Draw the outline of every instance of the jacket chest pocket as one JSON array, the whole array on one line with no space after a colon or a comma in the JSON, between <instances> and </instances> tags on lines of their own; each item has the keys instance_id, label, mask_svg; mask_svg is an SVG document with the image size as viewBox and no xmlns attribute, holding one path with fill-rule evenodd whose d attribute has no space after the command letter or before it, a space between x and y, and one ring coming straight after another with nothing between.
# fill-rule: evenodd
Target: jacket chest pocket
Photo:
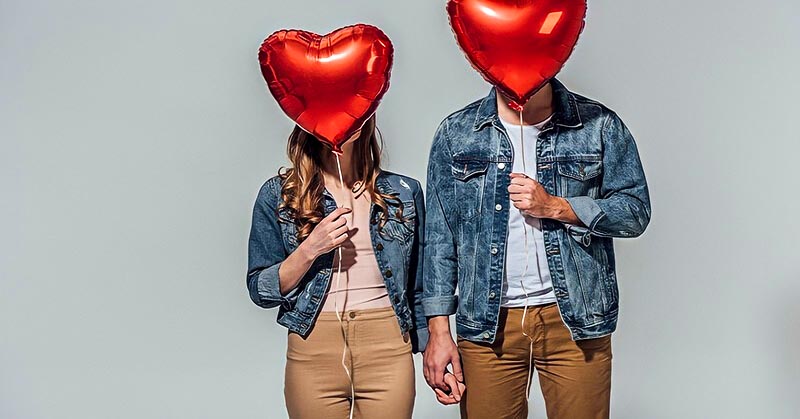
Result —
<instances>
[{"instance_id":1,"label":"jacket chest pocket","mask_svg":"<svg viewBox=\"0 0 800 419\"><path fill-rule=\"evenodd\" d=\"M489 165L489 161L471 160L463 160L461 161L454 161L451 166L452 174L455 180L455 196L457 200L457 208L459 209L462 220L469 220L480 214L483 201L484 190L486 183L486 175Z\"/></svg>"},{"instance_id":2,"label":"jacket chest pocket","mask_svg":"<svg viewBox=\"0 0 800 419\"><path fill-rule=\"evenodd\" d=\"M558 184L560 188L559 195L563 197L567 197L588 196L592 198L598 198L602 176L602 162L600 156L586 156L585 159L562 161L557 162Z\"/></svg>"},{"instance_id":3,"label":"jacket chest pocket","mask_svg":"<svg viewBox=\"0 0 800 419\"><path fill-rule=\"evenodd\" d=\"M380 234L384 237L391 240L395 240L404 245L412 243L416 218L416 210L414 201L402 201L402 219L397 216L398 207L395 205L389 205L389 217L386 222L380 230Z\"/></svg>"}]
</instances>

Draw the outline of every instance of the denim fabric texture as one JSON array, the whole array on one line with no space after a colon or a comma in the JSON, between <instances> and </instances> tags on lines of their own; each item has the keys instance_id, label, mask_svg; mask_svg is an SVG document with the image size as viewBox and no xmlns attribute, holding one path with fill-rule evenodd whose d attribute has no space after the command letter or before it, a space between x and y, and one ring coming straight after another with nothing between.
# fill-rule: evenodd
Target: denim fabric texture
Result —
<instances>
[{"instance_id":1,"label":"denim fabric texture","mask_svg":"<svg viewBox=\"0 0 800 419\"><path fill-rule=\"evenodd\" d=\"M295 224L286 209L280 209L282 180L276 176L266 181L259 192L254 208L249 244L249 267L247 277L247 285L252 302L264 308L279 308L278 323L305 337L310 333L316 320L336 269L333 265L335 250L318 257L295 289L283 296L280 291L278 272L282 263L298 246ZM409 332L414 352L424 351L428 338L427 326L421 305L425 210L422 188L419 182L411 178L384 171L376 178L376 187L380 192L397 196L398 202L388 201L390 217L381 228L379 221L379 208L373 204L371 209L370 232L378 265L382 273L391 303L403 333ZM329 214L338 207L331 194L325 190L323 202L325 215ZM402 217L398 218L395 211L402 206Z\"/></svg>"},{"instance_id":2,"label":"denim fabric texture","mask_svg":"<svg viewBox=\"0 0 800 419\"><path fill-rule=\"evenodd\" d=\"M648 187L634 138L618 116L602 104L570 92L558 80L552 79L554 116L543 128L536 141L537 178L549 194L566 198L584 226L572 225L549 219L542 220L546 255L559 311L574 340L596 338L610 334L616 329L619 297L612 239L637 237L645 231L651 216ZM433 140L428 167L423 307L426 316L455 315L458 336L475 342L493 342L497 331L507 246L522 243L507 243L509 211L509 177L514 157L511 143L498 115L494 88L488 96L447 117L440 125Z\"/></svg>"}]
</instances>

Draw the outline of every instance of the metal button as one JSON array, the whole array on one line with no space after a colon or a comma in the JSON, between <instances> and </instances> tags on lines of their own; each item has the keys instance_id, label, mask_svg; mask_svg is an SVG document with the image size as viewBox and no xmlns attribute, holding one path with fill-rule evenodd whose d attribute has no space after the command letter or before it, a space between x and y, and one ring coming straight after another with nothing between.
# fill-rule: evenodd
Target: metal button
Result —
<instances>
[{"instance_id":1,"label":"metal button","mask_svg":"<svg viewBox=\"0 0 800 419\"><path fill-rule=\"evenodd\" d=\"M489 332L485 332L483 335L483 336L485 339L489 339L490 338L490 334Z\"/></svg>"},{"instance_id":2,"label":"metal button","mask_svg":"<svg viewBox=\"0 0 800 419\"><path fill-rule=\"evenodd\" d=\"M490 292L489 297L489 299L494 299L495 297L495 292Z\"/></svg>"},{"instance_id":3,"label":"metal button","mask_svg":"<svg viewBox=\"0 0 800 419\"><path fill-rule=\"evenodd\" d=\"M391 278L393 275L393 273L391 269L387 269L384 273L384 274L387 278Z\"/></svg>"},{"instance_id":4,"label":"metal button","mask_svg":"<svg viewBox=\"0 0 800 419\"><path fill-rule=\"evenodd\" d=\"M356 317L356 313L352 311L349 313L349 317L352 319L354 319Z\"/></svg>"},{"instance_id":5,"label":"metal button","mask_svg":"<svg viewBox=\"0 0 800 419\"><path fill-rule=\"evenodd\" d=\"M495 207L496 210L498 211L502 210L502 206L501 204L497 204Z\"/></svg>"},{"instance_id":6,"label":"metal button","mask_svg":"<svg viewBox=\"0 0 800 419\"><path fill-rule=\"evenodd\" d=\"M499 251L497 247L492 247L491 252L491 254L496 255L498 252Z\"/></svg>"},{"instance_id":7,"label":"metal button","mask_svg":"<svg viewBox=\"0 0 800 419\"><path fill-rule=\"evenodd\" d=\"M501 170L505 169L505 163L499 163L497 167Z\"/></svg>"},{"instance_id":8,"label":"metal button","mask_svg":"<svg viewBox=\"0 0 800 419\"><path fill-rule=\"evenodd\" d=\"M376 248L378 251L382 251L384 248L384 247L382 243L378 243L376 246Z\"/></svg>"}]
</instances>

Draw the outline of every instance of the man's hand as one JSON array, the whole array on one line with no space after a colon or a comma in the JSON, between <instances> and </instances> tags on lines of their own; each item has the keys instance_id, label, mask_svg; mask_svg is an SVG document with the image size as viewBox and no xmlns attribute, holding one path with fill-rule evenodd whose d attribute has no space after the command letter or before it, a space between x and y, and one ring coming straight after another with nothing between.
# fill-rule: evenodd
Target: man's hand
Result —
<instances>
[{"instance_id":1,"label":"man's hand","mask_svg":"<svg viewBox=\"0 0 800 419\"><path fill-rule=\"evenodd\" d=\"M423 355L424 376L428 384L435 392L439 402L446 405L458 403L465 388L459 353L450 333L448 316L437 316L429 319L429 329L430 337L425 351ZM452 365L453 371L451 374L447 369L448 364Z\"/></svg>"},{"instance_id":2,"label":"man's hand","mask_svg":"<svg viewBox=\"0 0 800 419\"><path fill-rule=\"evenodd\" d=\"M571 224L580 225L584 224L577 217L569 203L563 198L555 196L549 194L540 183L524 174L518 173L511 173L511 183L508 188L511 200L514 206L526 215L537 218L544 218L556 220Z\"/></svg>"}]
</instances>

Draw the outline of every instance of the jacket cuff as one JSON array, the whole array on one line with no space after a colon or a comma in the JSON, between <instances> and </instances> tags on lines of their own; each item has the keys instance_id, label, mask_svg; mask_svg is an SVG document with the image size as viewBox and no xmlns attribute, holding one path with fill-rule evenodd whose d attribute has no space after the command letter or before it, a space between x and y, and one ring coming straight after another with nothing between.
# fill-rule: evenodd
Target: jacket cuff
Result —
<instances>
[{"instance_id":1,"label":"jacket cuff","mask_svg":"<svg viewBox=\"0 0 800 419\"><path fill-rule=\"evenodd\" d=\"M575 197L565 198L570 205L580 221L590 230L594 230L596 224L604 214L601 208L593 198L586 196Z\"/></svg>"},{"instance_id":2,"label":"jacket cuff","mask_svg":"<svg viewBox=\"0 0 800 419\"><path fill-rule=\"evenodd\" d=\"M279 270L282 263L278 263L261 271L258 276L257 289L261 301L270 301L279 302L282 307L286 309L290 309L296 300L297 296L298 288L295 288L285 295L282 295L280 291L279 274Z\"/></svg>"},{"instance_id":3,"label":"jacket cuff","mask_svg":"<svg viewBox=\"0 0 800 419\"><path fill-rule=\"evenodd\" d=\"M440 296L423 298L422 301L423 310L426 317L441 316L448 316L456 313L457 302L457 298L454 294L449 296Z\"/></svg>"},{"instance_id":4,"label":"jacket cuff","mask_svg":"<svg viewBox=\"0 0 800 419\"><path fill-rule=\"evenodd\" d=\"M429 332L427 327L422 328L415 328L412 332L412 353L421 353L425 351L429 338Z\"/></svg>"}]
</instances>

